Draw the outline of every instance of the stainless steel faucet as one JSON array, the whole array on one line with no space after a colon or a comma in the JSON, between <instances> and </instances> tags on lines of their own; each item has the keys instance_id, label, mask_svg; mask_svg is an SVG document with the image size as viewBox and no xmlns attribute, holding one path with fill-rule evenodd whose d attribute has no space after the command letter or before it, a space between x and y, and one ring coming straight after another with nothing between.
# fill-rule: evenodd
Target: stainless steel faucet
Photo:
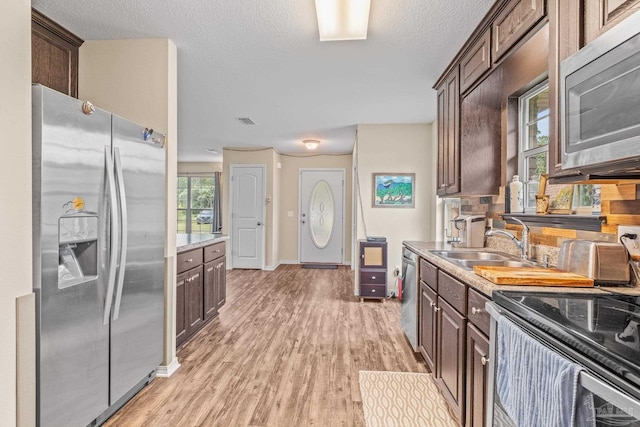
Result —
<instances>
[{"instance_id":1,"label":"stainless steel faucet","mask_svg":"<svg viewBox=\"0 0 640 427\"><path fill-rule=\"evenodd\" d=\"M525 223L518 219L512 217L511 219L516 222L523 226L522 236L522 240L518 240L513 234L507 231L499 229L491 229L486 232L485 236L503 235L509 237L516 245L521 251L521 259L526 261L528 258L528 251L529 229Z\"/></svg>"}]
</instances>

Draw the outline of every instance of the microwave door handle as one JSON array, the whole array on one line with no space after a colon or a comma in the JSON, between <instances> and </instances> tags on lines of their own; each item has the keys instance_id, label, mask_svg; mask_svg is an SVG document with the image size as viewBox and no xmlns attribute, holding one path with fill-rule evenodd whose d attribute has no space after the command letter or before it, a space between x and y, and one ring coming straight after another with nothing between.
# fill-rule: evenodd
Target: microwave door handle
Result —
<instances>
[{"instance_id":1,"label":"microwave door handle","mask_svg":"<svg viewBox=\"0 0 640 427\"><path fill-rule=\"evenodd\" d=\"M128 221L126 195L119 149L115 147L114 152L115 170L120 204L121 226L122 233L120 245L120 253L119 266L117 278L116 295L113 319L118 320L124 283L125 267L126 266L127 252Z\"/></svg>"},{"instance_id":2,"label":"microwave door handle","mask_svg":"<svg viewBox=\"0 0 640 427\"><path fill-rule=\"evenodd\" d=\"M117 201L113 159L110 146L105 146L105 170L106 172L109 196L110 224L110 236L111 240L109 258L109 266L107 280L107 289L105 297L105 301L103 317L103 324L106 325L109 323L110 310L113 298L113 293L115 285L117 262L115 251L119 248L119 220L117 208Z\"/></svg>"},{"instance_id":3,"label":"microwave door handle","mask_svg":"<svg viewBox=\"0 0 640 427\"><path fill-rule=\"evenodd\" d=\"M586 371L581 371L579 374L578 381L581 386L592 393L598 396L622 410L628 414L629 414L637 418L640 413L640 403L638 400L634 399L594 376Z\"/></svg>"}]
</instances>

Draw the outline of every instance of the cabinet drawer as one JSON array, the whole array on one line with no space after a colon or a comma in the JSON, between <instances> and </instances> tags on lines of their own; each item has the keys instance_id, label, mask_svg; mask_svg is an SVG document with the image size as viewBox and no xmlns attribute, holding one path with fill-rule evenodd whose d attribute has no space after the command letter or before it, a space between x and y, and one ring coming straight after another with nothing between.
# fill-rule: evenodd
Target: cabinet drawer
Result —
<instances>
[{"instance_id":1,"label":"cabinet drawer","mask_svg":"<svg viewBox=\"0 0 640 427\"><path fill-rule=\"evenodd\" d=\"M432 264L421 258L420 261L420 279L428 285L432 289L437 292L438 291L437 274L438 270L436 266Z\"/></svg>"},{"instance_id":2,"label":"cabinet drawer","mask_svg":"<svg viewBox=\"0 0 640 427\"><path fill-rule=\"evenodd\" d=\"M178 274L195 267L203 263L203 249L195 249L177 255L177 263L176 268Z\"/></svg>"},{"instance_id":3,"label":"cabinet drawer","mask_svg":"<svg viewBox=\"0 0 640 427\"><path fill-rule=\"evenodd\" d=\"M453 307L464 316L466 314L467 298L466 285L443 272L439 270L438 275L438 294Z\"/></svg>"},{"instance_id":4,"label":"cabinet drawer","mask_svg":"<svg viewBox=\"0 0 640 427\"><path fill-rule=\"evenodd\" d=\"M375 284L386 285L386 271L376 270L360 270L360 284Z\"/></svg>"},{"instance_id":5,"label":"cabinet drawer","mask_svg":"<svg viewBox=\"0 0 640 427\"><path fill-rule=\"evenodd\" d=\"M360 284L360 297L365 297L386 298L386 285L368 285Z\"/></svg>"},{"instance_id":6,"label":"cabinet drawer","mask_svg":"<svg viewBox=\"0 0 640 427\"><path fill-rule=\"evenodd\" d=\"M204 262L209 262L218 258L224 255L226 251L225 246L225 242L220 242L204 247Z\"/></svg>"},{"instance_id":7,"label":"cabinet drawer","mask_svg":"<svg viewBox=\"0 0 640 427\"><path fill-rule=\"evenodd\" d=\"M467 314L468 320L474 324L481 331L488 336L489 334L490 316L485 308L485 303L491 300L473 289L469 288L468 291Z\"/></svg>"}]
</instances>

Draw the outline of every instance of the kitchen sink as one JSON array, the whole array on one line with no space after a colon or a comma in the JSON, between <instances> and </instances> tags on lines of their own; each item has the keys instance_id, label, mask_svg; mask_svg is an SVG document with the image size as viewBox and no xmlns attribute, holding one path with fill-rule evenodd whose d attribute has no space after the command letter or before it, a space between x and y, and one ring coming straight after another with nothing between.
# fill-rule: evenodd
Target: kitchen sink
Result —
<instances>
[{"instance_id":1,"label":"kitchen sink","mask_svg":"<svg viewBox=\"0 0 640 427\"><path fill-rule=\"evenodd\" d=\"M434 254L467 270L472 270L474 266L496 266L519 267L532 267L537 265L534 263L523 261L518 258L508 254L484 251L474 251L439 250L435 251L430 251Z\"/></svg>"},{"instance_id":2,"label":"kitchen sink","mask_svg":"<svg viewBox=\"0 0 640 427\"><path fill-rule=\"evenodd\" d=\"M512 258L510 255L493 252L481 251L433 251L431 252L441 257L449 259L464 260L508 260Z\"/></svg>"}]
</instances>

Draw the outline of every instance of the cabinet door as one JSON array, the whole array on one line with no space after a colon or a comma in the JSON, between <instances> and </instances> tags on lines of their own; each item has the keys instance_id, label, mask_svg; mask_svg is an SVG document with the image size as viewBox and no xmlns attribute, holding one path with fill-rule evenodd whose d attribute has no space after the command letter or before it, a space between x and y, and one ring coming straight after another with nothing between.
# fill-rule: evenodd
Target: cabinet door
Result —
<instances>
[{"instance_id":1,"label":"cabinet door","mask_svg":"<svg viewBox=\"0 0 640 427\"><path fill-rule=\"evenodd\" d=\"M178 275L177 274L176 287L176 346L180 346L185 340L187 336L186 304L185 292L186 294L186 280L188 277L188 273L183 273Z\"/></svg>"},{"instance_id":2,"label":"cabinet door","mask_svg":"<svg viewBox=\"0 0 640 427\"><path fill-rule=\"evenodd\" d=\"M221 257L216 263L215 271L216 277L215 283L216 285L216 290L217 308L220 309L226 302L226 257Z\"/></svg>"},{"instance_id":3,"label":"cabinet door","mask_svg":"<svg viewBox=\"0 0 640 427\"><path fill-rule=\"evenodd\" d=\"M489 339L471 324L467 323L467 358L466 377L467 381L466 388L466 427L485 427L487 397L488 360L489 348Z\"/></svg>"},{"instance_id":4,"label":"cabinet door","mask_svg":"<svg viewBox=\"0 0 640 427\"><path fill-rule=\"evenodd\" d=\"M423 282L421 282L420 312L419 337L419 349L427 365L435 377L436 375L436 363L437 365L436 353L437 311L437 294L428 286Z\"/></svg>"},{"instance_id":5,"label":"cabinet door","mask_svg":"<svg viewBox=\"0 0 640 427\"><path fill-rule=\"evenodd\" d=\"M445 178L446 188L446 194L454 194L460 192L460 172L459 168L460 164L460 145L459 134L460 126L459 122L460 118L459 68L457 66L449 75L446 82L446 96L447 138L446 157L445 161L446 167L446 174Z\"/></svg>"},{"instance_id":6,"label":"cabinet door","mask_svg":"<svg viewBox=\"0 0 640 427\"><path fill-rule=\"evenodd\" d=\"M185 291L187 310L187 336L200 327L204 321L203 288L203 268L201 266L186 272L187 276L186 280L186 293Z\"/></svg>"},{"instance_id":7,"label":"cabinet door","mask_svg":"<svg viewBox=\"0 0 640 427\"><path fill-rule=\"evenodd\" d=\"M442 196L446 195L446 164L448 140L447 129L446 88L446 81L437 90L437 101L438 151L437 178L437 195Z\"/></svg>"},{"instance_id":8,"label":"cabinet door","mask_svg":"<svg viewBox=\"0 0 640 427\"><path fill-rule=\"evenodd\" d=\"M32 83L38 83L73 97L77 97L78 83L78 69L79 47L83 42L82 40L37 11L32 9Z\"/></svg>"},{"instance_id":9,"label":"cabinet door","mask_svg":"<svg viewBox=\"0 0 640 427\"><path fill-rule=\"evenodd\" d=\"M217 314L218 302L216 292L217 282L216 284L217 274L216 265L219 263L215 261L214 262L210 262L204 265L203 301L204 305L204 321L208 320L212 318Z\"/></svg>"},{"instance_id":10,"label":"cabinet door","mask_svg":"<svg viewBox=\"0 0 640 427\"><path fill-rule=\"evenodd\" d=\"M466 343L466 323L465 318L446 302L442 298L438 298L437 335L437 383L445 399L449 404L453 413L459 421L463 420L465 397L465 383L464 378Z\"/></svg>"},{"instance_id":11,"label":"cabinet door","mask_svg":"<svg viewBox=\"0 0 640 427\"><path fill-rule=\"evenodd\" d=\"M460 158L459 148L459 115L460 103L459 96L460 92L459 79L459 66L456 66L445 79L437 91L438 125L438 160L437 183L437 195L454 194L460 192L459 173L459 162Z\"/></svg>"},{"instance_id":12,"label":"cabinet door","mask_svg":"<svg viewBox=\"0 0 640 427\"><path fill-rule=\"evenodd\" d=\"M490 51L491 45L490 40L491 32L488 28L479 39L469 50L461 60L460 69L460 78L461 92L463 93L477 81L484 73L490 69L491 65Z\"/></svg>"},{"instance_id":13,"label":"cabinet door","mask_svg":"<svg viewBox=\"0 0 640 427\"><path fill-rule=\"evenodd\" d=\"M634 12L640 9L640 0L590 0L585 2L584 13L584 32L585 44L588 44L600 35L612 28Z\"/></svg>"},{"instance_id":14,"label":"cabinet door","mask_svg":"<svg viewBox=\"0 0 640 427\"><path fill-rule=\"evenodd\" d=\"M496 61L502 56L514 45L537 23L545 16L545 0L511 0L506 7L496 18L493 24L493 60Z\"/></svg>"}]
</instances>

